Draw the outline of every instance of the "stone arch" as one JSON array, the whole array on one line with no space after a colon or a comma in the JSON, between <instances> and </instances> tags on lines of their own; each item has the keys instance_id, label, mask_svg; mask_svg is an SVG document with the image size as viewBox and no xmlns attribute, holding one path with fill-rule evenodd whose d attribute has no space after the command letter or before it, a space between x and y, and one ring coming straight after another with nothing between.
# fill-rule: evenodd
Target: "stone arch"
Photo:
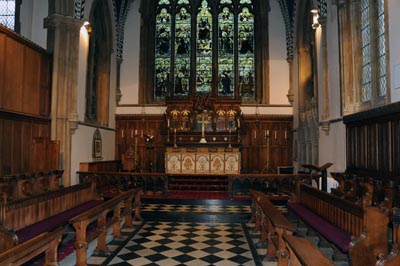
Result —
<instances>
[{"instance_id":1,"label":"stone arch","mask_svg":"<svg viewBox=\"0 0 400 266\"><path fill-rule=\"evenodd\" d=\"M318 147L319 139L317 89L317 72L316 68L315 39L314 32L312 28L312 17L310 11L314 5L313 1L309 0L307 1L301 1L296 8L297 13L296 22L296 42L298 61L298 104L299 126L298 130L299 160L300 165L307 164L311 164L318 165Z\"/></svg>"},{"instance_id":2,"label":"stone arch","mask_svg":"<svg viewBox=\"0 0 400 266\"><path fill-rule=\"evenodd\" d=\"M112 17L111 8L108 1L102 1L98 0L93 3L90 14L89 20L91 27L89 46L86 90L86 106L85 119L87 122L94 123L104 126L108 125L110 82L110 74L111 56L113 44Z\"/></svg>"}]
</instances>

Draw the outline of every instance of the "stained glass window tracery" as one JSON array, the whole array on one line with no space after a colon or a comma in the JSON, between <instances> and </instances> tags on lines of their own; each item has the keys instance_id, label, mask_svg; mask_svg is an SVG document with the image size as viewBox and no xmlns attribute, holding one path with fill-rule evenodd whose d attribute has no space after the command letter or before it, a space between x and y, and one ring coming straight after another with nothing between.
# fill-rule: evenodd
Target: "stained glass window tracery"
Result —
<instances>
[{"instance_id":1,"label":"stained glass window tracery","mask_svg":"<svg viewBox=\"0 0 400 266\"><path fill-rule=\"evenodd\" d=\"M158 0L157 5L155 19L154 88L154 99L163 101L168 97L187 98L198 93L213 95L218 97L229 98L241 97L244 101L254 101L256 96L255 83L255 76L254 25L253 0Z\"/></svg>"}]
</instances>

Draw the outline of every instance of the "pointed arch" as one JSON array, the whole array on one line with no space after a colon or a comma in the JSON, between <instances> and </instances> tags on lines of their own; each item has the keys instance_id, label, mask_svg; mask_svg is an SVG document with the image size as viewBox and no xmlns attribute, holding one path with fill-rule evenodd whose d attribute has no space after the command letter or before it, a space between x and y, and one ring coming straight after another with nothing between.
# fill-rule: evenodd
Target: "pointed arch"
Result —
<instances>
[{"instance_id":1,"label":"pointed arch","mask_svg":"<svg viewBox=\"0 0 400 266\"><path fill-rule=\"evenodd\" d=\"M313 1L310 0L306 1L301 1L296 7L297 16L296 17L296 42L298 62L298 110L299 117L298 140L299 161L300 165L305 164L318 164L318 147L319 139L318 112L317 89L317 79L314 30L311 28L312 22L312 17L310 11L313 7Z\"/></svg>"},{"instance_id":2,"label":"pointed arch","mask_svg":"<svg viewBox=\"0 0 400 266\"><path fill-rule=\"evenodd\" d=\"M85 118L86 122L98 124L104 126L108 124L110 80L110 70L111 56L113 44L112 24L111 20L112 16L108 2L98 0L93 3L89 19L92 29L89 45L87 77L86 94L86 107Z\"/></svg>"}]
</instances>

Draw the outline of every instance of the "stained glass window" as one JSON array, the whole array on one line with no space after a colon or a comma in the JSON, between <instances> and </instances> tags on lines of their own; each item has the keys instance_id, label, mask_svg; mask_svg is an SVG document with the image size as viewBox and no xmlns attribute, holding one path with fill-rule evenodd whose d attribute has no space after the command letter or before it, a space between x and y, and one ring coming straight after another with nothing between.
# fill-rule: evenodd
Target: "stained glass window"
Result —
<instances>
[{"instance_id":1,"label":"stained glass window","mask_svg":"<svg viewBox=\"0 0 400 266\"><path fill-rule=\"evenodd\" d=\"M196 92L211 92L212 80L212 17L208 3L206 0L203 0L197 16L197 49L196 54L197 58L196 67Z\"/></svg>"},{"instance_id":2,"label":"stained glass window","mask_svg":"<svg viewBox=\"0 0 400 266\"><path fill-rule=\"evenodd\" d=\"M176 16L175 23L175 66L174 91L174 95L189 95L190 66L190 55L191 33L191 19L190 15L185 7L181 7L179 11Z\"/></svg>"},{"instance_id":3,"label":"stained glass window","mask_svg":"<svg viewBox=\"0 0 400 266\"><path fill-rule=\"evenodd\" d=\"M169 88L170 73L171 57L171 16L168 12L166 8L162 8L156 17L156 45L155 72L155 92L154 90L155 99L164 99L168 92Z\"/></svg>"},{"instance_id":4,"label":"stained glass window","mask_svg":"<svg viewBox=\"0 0 400 266\"><path fill-rule=\"evenodd\" d=\"M361 73L362 77L361 92L361 102L368 102L371 98L371 52L370 48L371 46L370 41L371 33L371 29L369 21L370 14L370 9L369 0L361 0L361 38L362 60L362 69Z\"/></svg>"},{"instance_id":5,"label":"stained glass window","mask_svg":"<svg viewBox=\"0 0 400 266\"><path fill-rule=\"evenodd\" d=\"M239 70L239 87L241 96L245 98L254 98L255 94L254 77L254 16L250 12L248 8L244 7L238 17L238 26L239 60L238 64Z\"/></svg>"},{"instance_id":6,"label":"stained glass window","mask_svg":"<svg viewBox=\"0 0 400 266\"><path fill-rule=\"evenodd\" d=\"M385 96L387 91L386 76L386 52L385 29L385 21L384 4L384 0L377 0L377 19L376 24L377 22L377 26L378 56L378 87L379 85L378 94L380 96Z\"/></svg>"},{"instance_id":7,"label":"stained glass window","mask_svg":"<svg viewBox=\"0 0 400 266\"><path fill-rule=\"evenodd\" d=\"M14 30L15 22L15 1L13 0L0 0L0 24L1 24L9 28L10 29Z\"/></svg>"},{"instance_id":8,"label":"stained glass window","mask_svg":"<svg viewBox=\"0 0 400 266\"><path fill-rule=\"evenodd\" d=\"M219 54L218 61L219 84L218 95L221 96L233 96L234 94L234 53L234 15L228 7L224 7L222 11L218 16L219 26L219 35L218 50Z\"/></svg>"},{"instance_id":9,"label":"stained glass window","mask_svg":"<svg viewBox=\"0 0 400 266\"><path fill-rule=\"evenodd\" d=\"M361 102L365 103L371 101L372 97L381 97L386 96L387 90L386 65L386 51L385 28L385 21L384 0L370 1L372 0L361 0L360 4L361 24L361 52L362 56L361 75Z\"/></svg>"},{"instance_id":10,"label":"stained glass window","mask_svg":"<svg viewBox=\"0 0 400 266\"><path fill-rule=\"evenodd\" d=\"M253 4L252 0L242 0L238 1L228 0L159 0L155 15L154 96L155 100L163 100L169 97L173 97L186 99L192 95L200 93L225 98L240 97L246 101L255 101L255 80L254 21Z\"/></svg>"}]
</instances>

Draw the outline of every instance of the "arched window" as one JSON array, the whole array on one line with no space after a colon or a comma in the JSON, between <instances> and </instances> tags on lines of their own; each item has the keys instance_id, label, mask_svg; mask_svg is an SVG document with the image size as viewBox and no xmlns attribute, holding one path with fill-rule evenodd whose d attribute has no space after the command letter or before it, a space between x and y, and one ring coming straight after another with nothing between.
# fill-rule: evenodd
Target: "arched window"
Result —
<instances>
[{"instance_id":1,"label":"arched window","mask_svg":"<svg viewBox=\"0 0 400 266\"><path fill-rule=\"evenodd\" d=\"M108 6L102 3L102 1L96 1L92 10L90 18L90 24L93 25L90 36L87 73L86 96L86 103L85 120L86 122L103 126L107 126L109 117L109 102L110 80L110 58L112 46L111 25L109 20L104 18L111 18Z\"/></svg>"},{"instance_id":2,"label":"arched window","mask_svg":"<svg viewBox=\"0 0 400 266\"><path fill-rule=\"evenodd\" d=\"M224 99L240 99L245 102L254 102L257 96L256 83L256 64L255 25L256 17L254 0L155 0L153 17L154 25L154 54L147 58L154 58L152 88L153 94L150 98L157 102L170 98L177 99L186 99L198 94L205 94Z\"/></svg>"},{"instance_id":3,"label":"arched window","mask_svg":"<svg viewBox=\"0 0 400 266\"><path fill-rule=\"evenodd\" d=\"M369 103L372 99L375 103L380 100L379 98L386 96L387 87L386 76L386 52L385 29L385 23L384 0L360 0L361 42L361 52L362 56L361 73L361 103Z\"/></svg>"},{"instance_id":4,"label":"arched window","mask_svg":"<svg viewBox=\"0 0 400 266\"><path fill-rule=\"evenodd\" d=\"M340 28L342 43L342 64L344 68L342 73L343 77L343 99L344 113L346 114L380 105L387 102L387 93L389 84L387 81L387 74L388 66L386 52L386 42L387 34L386 30L385 0L360 0L353 2L345 2L339 5L340 17ZM352 38L351 42L347 39Z\"/></svg>"},{"instance_id":5,"label":"arched window","mask_svg":"<svg viewBox=\"0 0 400 266\"><path fill-rule=\"evenodd\" d=\"M16 1L14 0L0 0L0 23L10 29L14 30L15 26L16 3Z\"/></svg>"}]
</instances>

